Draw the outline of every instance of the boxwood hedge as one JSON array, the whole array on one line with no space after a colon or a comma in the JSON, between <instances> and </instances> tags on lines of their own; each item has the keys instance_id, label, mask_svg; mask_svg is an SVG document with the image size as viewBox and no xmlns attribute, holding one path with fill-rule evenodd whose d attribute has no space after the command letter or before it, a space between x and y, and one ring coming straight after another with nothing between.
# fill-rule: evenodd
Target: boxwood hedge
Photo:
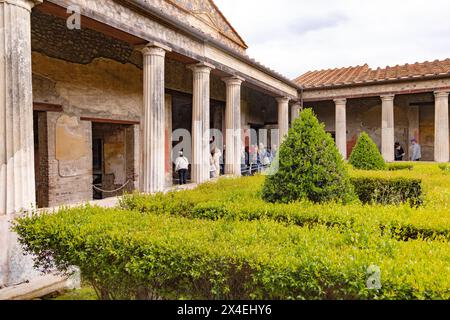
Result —
<instances>
[{"instance_id":1,"label":"boxwood hedge","mask_svg":"<svg viewBox=\"0 0 450 320\"><path fill-rule=\"evenodd\" d=\"M37 265L47 271L55 267L63 273L72 265L79 266L85 280L90 282L103 299L450 299L450 252L446 241L427 242L415 240L400 243L389 237L355 227L346 229L318 225L310 228L283 225L272 221L195 220L165 215L143 214L137 211L83 207L63 210L57 213L18 219L15 228L26 251L35 255ZM381 269L381 289L371 289L366 285L369 278L368 269L373 264Z\"/></svg>"}]
</instances>

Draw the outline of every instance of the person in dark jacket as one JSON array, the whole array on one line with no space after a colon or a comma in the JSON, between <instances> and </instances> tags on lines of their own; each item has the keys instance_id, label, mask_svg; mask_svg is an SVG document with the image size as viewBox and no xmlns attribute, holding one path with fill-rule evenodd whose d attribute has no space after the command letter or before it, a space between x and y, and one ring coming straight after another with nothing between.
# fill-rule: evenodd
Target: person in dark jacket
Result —
<instances>
[{"instance_id":1,"label":"person in dark jacket","mask_svg":"<svg viewBox=\"0 0 450 320\"><path fill-rule=\"evenodd\" d=\"M403 161L405 155L405 151L404 150L398 141L397 143L396 141L395 146L395 161Z\"/></svg>"}]
</instances>

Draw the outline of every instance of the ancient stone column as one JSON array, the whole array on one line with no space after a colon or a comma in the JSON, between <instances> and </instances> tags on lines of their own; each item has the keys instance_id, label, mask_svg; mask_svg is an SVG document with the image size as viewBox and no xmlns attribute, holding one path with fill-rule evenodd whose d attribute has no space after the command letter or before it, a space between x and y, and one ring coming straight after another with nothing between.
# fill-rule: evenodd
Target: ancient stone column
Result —
<instances>
[{"instance_id":1,"label":"ancient stone column","mask_svg":"<svg viewBox=\"0 0 450 320\"><path fill-rule=\"evenodd\" d=\"M346 107L347 99L335 99L336 115L335 131L336 137L336 144L338 149L342 155L345 160L347 157L347 138L346 115Z\"/></svg>"},{"instance_id":2,"label":"ancient stone column","mask_svg":"<svg viewBox=\"0 0 450 320\"><path fill-rule=\"evenodd\" d=\"M289 129L289 98L286 97L276 98L278 105L278 113L279 135L279 141L278 145L281 146L281 145L286 137L287 137Z\"/></svg>"},{"instance_id":3,"label":"ancient stone column","mask_svg":"<svg viewBox=\"0 0 450 320\"><path fill-rule=\"evenodd\" d=\"M395 150L394 146L395 142L394 123L394 95L385 95L381 96L382 104L382 128L381 132L382 148L382 156L386 162L393 162L395 159Z\"/></svg>"},{"instance_id":4,"label":"ancient stone column","mask_svg":"<svg viewBox=\"0 0 450 320\"><path fill-rule=\"evenodd\" d=\"M210 151L210 136L209 132L210 128L210 75L211 71L214 67L206 63L199 63L188 67L193 71L193 104L192 141L192 181L196 183L202 183L210 179L210 163L209 159Z\"/></svg>"},{"instance_id":5,"label":"ancient stone column","mask_svg":"<svg viewBox=\"0 0 450 320\"><path fill-rule=\"evenodd\" d=\"M30 265L25 260L13 234L9 232L10 222L20 211L32 208L35 203L34 143L33 136L33 107L31 57L31 32L30 15L33 5L43 2L39 0L0 0L0 287L17 283L26 280L25 268Z\"/></svg>"},{"instance_id":6,"label":"ancient stone column","mask_svg":"<svg viewBox=\"0 0 450 320\"><path fill-rule=\"evenodd\" d=\"M300 116L301 108L301 107L300 103L295 103L291 108L291 125L293 124L296 119Z\"/></svg>"},{"instance_id":7,"label":"ancient stone column","mask_svg":"<svg viewBox=\"0 0 450 320\"><path fill-rule=\"evenodd\" d=\"M225 135L226 143L225 166L225 174L239 176L241 175L241 146L242 142L241 129L241 85L244 79L237 77L232 77L223 79L226 84L226 97L225 122Z\"/></svg>"},{"instance_id":8,"label":"ancient stone column","mask_svg":"<svg viewBox=\"0 0 450 320\"><path fill-rule=\"evenodd\" d=\"M449 92L435 92L435 162L448 162L449 160L449 119Z\"/></svg>"},{"instance_id":9,"label":"ancient stone column","mask_svg":"<svg viewBox=\"0 0 450 320\"><path fill-rule=\"evenodd\" d=\"M149 44L142 49L143 56L144 92L144 105L142 125L143 142L142 159L142 192L151 193L164 191L165 187L165 83L165 57L166 51L171 51L167 47L157 44Z\"/></svg>"}]
</instances>

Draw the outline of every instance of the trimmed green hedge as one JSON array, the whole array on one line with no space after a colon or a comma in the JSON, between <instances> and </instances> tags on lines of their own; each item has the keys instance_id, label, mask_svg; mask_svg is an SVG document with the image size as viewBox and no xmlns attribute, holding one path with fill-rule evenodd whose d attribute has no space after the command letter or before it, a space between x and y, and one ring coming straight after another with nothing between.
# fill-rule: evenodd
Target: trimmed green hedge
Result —
<instances>
[{"instance_id":1,"label":"trimmed green hedge","mask_svg":"<svg viewBox=\"0 0 450 320\"><path fill-rule=\"evenodd\" d=\"M85 207L63 210L58 213L19 219L15 228L26 251L35 255L37 264L47 270L55 266L64 273L71 265L79 266L85 280L89 281L103 299L147 299L151 298L174 299L450 299L450 294L450 251L446 242L436 241L431 243L420 241L398 242L389 237L357 228L328 228L320 225L310 228L286 226L270 221L244 222L225 220L216 221L194 220L164 215L143 214L136 211ZM376 264L381 270L381 290L371 290L367 288L368 267Z\"/></svg>"},{"instance_id":2,"label":"trimmed green hedge","mask_svg":"<svg viewBox=\"0 0 450 320\"><path fill-rule=\"evenodd\" d=\"M445 164L440 164L439 167L441 170L447 173L450 173L450 164L448 163L443 163Z\"/></svg>"},{"instance_id":3,"label":"trimmed green hedge","mask_svg":"<svg viewBox=\"0 0 450 320\"><path fill-rule=\"evenodd\" d=\"M317 203L324 203L332 201L338 201L344 203L348 203L355 200L355 194L350 181L348 171L343 159L336 146L330 134L326 133L324 125L320 123L311 109L305 109L293 123L288 135L280 147L277 158L271 168L273 174L268 174L262 187L261 196L265 201L275 203L286 203L303 200L307 200Z\"/></svg>"},{"instance_id":4,"label":"trimmed green hedge","mask_svg":"<svg viewBox=\"0 0 450 320\"><path fill-rule=\"evenodd\" d=\"M349 163L355 168L363 170L386 170L387 166L377 146L366 132L362 132L349 158Z\"/></svg>"},{"instance_id":5,"label":"trimmed green hedge","mask_svg":"<svg viewBox=\"0 0 450 320\"><path fill-rule=\"evenodd\" d=\"M363 177L361 178L352 178L351 180L359 199L364 203L369 203L371 204L376 203L385 205L390 204L397 204L408 203L412 206L417 206L423 203L422 189L421 180L417 179L399 178L394 179L369 177Z\"/></svg>"},{"instance_id":6,"label":"trimmed green hedge","mask_svg":"<svg viewBox=\"0 0 450 320\"><path fill-rule=\"evenodd\" d=\"M409 170L413 170L414 169L414 165L410 163L390 163L388 165L387 164L389 172L390 171Z\"/></svg>"}]
</instances>

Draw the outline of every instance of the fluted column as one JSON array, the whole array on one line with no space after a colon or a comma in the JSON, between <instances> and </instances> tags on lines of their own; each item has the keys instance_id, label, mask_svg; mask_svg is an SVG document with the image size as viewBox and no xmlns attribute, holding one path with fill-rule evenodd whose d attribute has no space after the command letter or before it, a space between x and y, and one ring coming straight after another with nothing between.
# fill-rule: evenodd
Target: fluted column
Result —
<instances>
[{"instance_id":1,"label":"fluted column","mask_svg":"<svg viewBox=\"0 0 450 320\"><path fill-rule=\"evenodd\" d=\"M31 8L37 3L43 1L5 0L0 0L0 215L11 214L32 207L35 202L34 146L33 133L32 79L31 68L31 35L30 16Z\"/></svg>"},{"instance_id":2,"label":"fluted column","mask_svg":"<svg viewBox=\"0 0 450 320\"><path fill-rule=\"evenodd\" d=\"M395 144L394 119L394 95L385 95L381 96L382 104L382 129L381 133L382 147L382 154L385 161L392 162L396 159L394 154L395 150L394 144Z\"/></svg>"},{"instance_id":3,"label":"fluted column","mask_svg":"<svg viewBox=\"0 0 450 320\"><path fill-rule=\"evenodd\" d=\"M151 193L164 191L165 186L165 130L164 126L165 122L165 78L164 74L165 64L165 55L170 49L161 45L149 44L142 49L143 56L144 92L144 108L142 126L143 141L142 170L142 192Z\"/></svg>"},{"instance_id":4,"label":"fluted column","mask_svg":"<svg viewBox=\"0 0 450 320\"><path fill-rule=\"evenodd\" d=\"M435 92L435 162L448 162L450 157L449 152L449 101L449 92Z\"/></svg>"},{"instance_id":5,"label":"fluted column","mask_svg":"<svg viewBox=\"0 0 450 320\"><path fill-rule=\"evenodd\" d=\"M289 98L286 97L276 98L278 105L278 114L279 136L279 145L280 147L288 133L289 129Z\"/></svg>"},{"instance_id":6,"label":"fluted column","mask_svg":"<svg viewBox=\"0 0 450 320\"><path fill-rule=\"evenodd\" d=\"M210 128L210 74L213 66L206 63L199 63L188 67L193 71L193 106L192 137L192 180L196 183L202 183L210 179L210 164L209 160L210 148L210 136L209 132Z\"/></svg>"},{"instance_id":7,"label":"fluted column","mask_svg":"<svg viewBox=\"0 0 450 320\"><path fill-rule=\"evenodd\" d=\"M25 280L23 269L31 267L29 263L23 256L14 234L9 231L10 223L16 213L33 207L35 203L34 143L33 136L33 122L31 52L31 30L30 15L32 7L43 1L19 0L0 0L0 287L20 282Z\"/></svg>"},{"instance_id":8,"label":"fluted column","mask_svg":"<svg viewBox=\"0 0 450 320\"><path fill-rule=\"evenodd\" d=\"M296 119L300 116L301 108L301 104L299 103L295 103L291 108L291 125L293 124Z\"/></svg>"},{"instance_id":9,"label":"fluted column","mask_svg":"<svg viewBox=\"0 0 450 320\"><path fill-rule=\"evenodd\" d=\"M335 99L334 102L335 102L336 114L335 130L336 138L336 144L339 151L345 160L347 157L347 137L346 114L346 107L347 99Z\"/></svg>"},{"instance_id":10,"label":"fluted column","mask_svg":"<svg viewBox=\"0 0 450 320\"><path fill-rule=\"evenodd\" d=\"M225 169L225 174L240 176L241 174L241 146L242 142L241 131L241 86L243 79L239 77L231 77L223 79L226 84L226 91L227 95L226 98L225 123L226 130L225 134L226 140Z\"/></svg>"}]
</instances>

